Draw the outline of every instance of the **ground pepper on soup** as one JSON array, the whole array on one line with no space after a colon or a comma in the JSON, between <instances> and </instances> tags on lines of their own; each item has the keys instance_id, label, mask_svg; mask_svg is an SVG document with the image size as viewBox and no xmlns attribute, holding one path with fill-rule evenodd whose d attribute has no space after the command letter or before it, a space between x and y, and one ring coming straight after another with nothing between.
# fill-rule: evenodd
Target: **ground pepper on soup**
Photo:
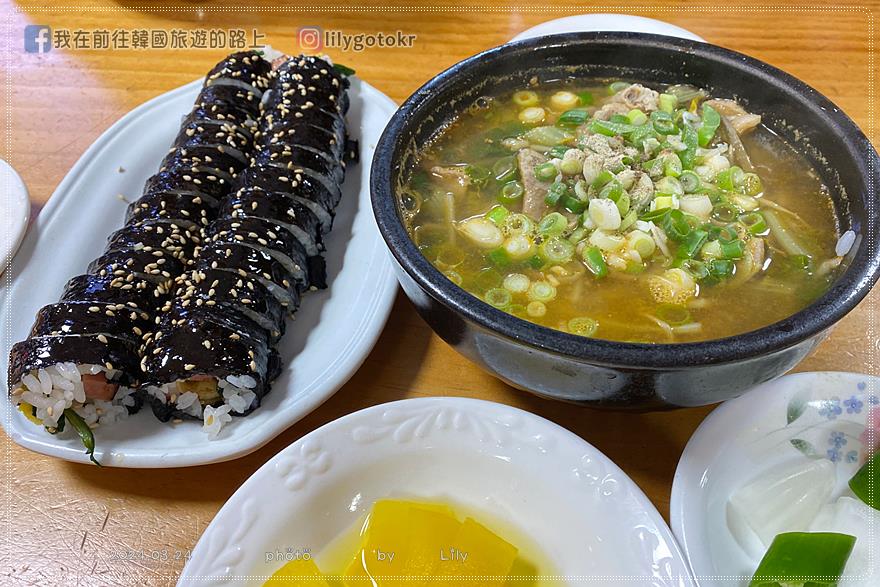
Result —
<instances>
[{"instance_id":1,"label":"ground pepper on soup","mask_svg":"<svg viewBox=\"0 0 880 587\"><path fill-rule=\"evenodd\" d=\"M659 343L698 341L734 335L776 322L806 307L827 289L841 260L834 252L838 236L829 192L805 158L761 124L760 113L750 113L734 100L713 98L697 88L678 84L659 90L630 82L584 85L572 81L547 87L537 85L495 98L481 98L424 150L399 196L409 232L422 253L453 282L497 308L532 322L580 335L620 341Z\"/></svg>"}]
</instances>

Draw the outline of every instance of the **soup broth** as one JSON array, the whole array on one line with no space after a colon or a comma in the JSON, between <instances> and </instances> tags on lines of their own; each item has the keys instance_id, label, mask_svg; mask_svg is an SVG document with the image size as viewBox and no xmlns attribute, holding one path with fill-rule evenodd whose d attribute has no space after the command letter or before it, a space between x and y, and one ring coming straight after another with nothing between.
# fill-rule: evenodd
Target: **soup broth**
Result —
<instances>
[{"instance_id":1,"label":"soup broth","mask_svg":"<svg viewBox=\"0 0 880 587\"><path fill-rule=\"evenodd\" d=\"M548 327L609 340L655 343L687 342L726 337L776 323L809 305L827 289L841 260L834 255L838 235L830 193L805 158L760 123L760 113L749 113L734 101L714 99L689 85L654 88L618 81L610 83L527 88L507 95L481 99L424 149L399 196L408 230L422 253L453 282L501 310Z\"/></svg>"}]
</instances>

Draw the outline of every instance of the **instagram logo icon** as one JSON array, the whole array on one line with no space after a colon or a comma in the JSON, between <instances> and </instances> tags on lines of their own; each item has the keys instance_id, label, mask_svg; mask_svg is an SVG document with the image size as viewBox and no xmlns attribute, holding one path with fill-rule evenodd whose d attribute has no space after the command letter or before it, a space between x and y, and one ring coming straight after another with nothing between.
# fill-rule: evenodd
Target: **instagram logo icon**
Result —
<instances>
[{"instance_id":1,"label":"instagram logo icon","mask_svg":"<svg viewBox=\"0 0 880 587\"><path fill-rule=\"evenodd\" d=\"M323 30L321 27L313 26L304 26L299 29L298 34L298 40L300 49L305 52L317 53L323 49Z\"/></svg>"}]
</instances>

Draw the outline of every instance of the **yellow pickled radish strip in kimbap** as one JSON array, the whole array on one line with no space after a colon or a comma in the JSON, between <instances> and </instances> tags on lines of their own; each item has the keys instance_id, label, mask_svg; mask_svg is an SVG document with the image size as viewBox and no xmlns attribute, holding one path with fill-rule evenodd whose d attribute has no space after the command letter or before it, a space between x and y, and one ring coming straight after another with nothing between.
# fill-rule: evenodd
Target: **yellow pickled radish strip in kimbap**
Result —
<instances>
[{"instance_id":1,"label":"yellow pickled radish strip in kimbap","mask_svg":"<svg viewBox=\"0 0 880 587\"><path fill-rule=\"evenodd\" d=\"M303 246L309 256L317 255L322 248L322 221L311 207L306 206L301 200L291 198L281 192L270 192L257 188L242 188L225 200L219 212L220 216L235 218L261 218L279 224L294 234Z\"/></svg>"},{"instance_id":2,"label":"yellow pickled radish strip in kimbap","mask_svg":"<svg viewBox=\"0 0 880 587\"><path fill-rule=\"evenodd\" d=\"M147 251L140 249L109 251L91 263L88 268L88 273L106 277L126 278L132 274L136 279L141 279L155 283L166 283L180 275L184 270L184 263L163 250Z\"/></svg>"},{"instance_id":3,"label":"yellow pickled radish strip in kimbap","mask_svg":"<svg viewBox=\"0 0 880 587\"><path fill-rule=\"evenodd\" d=\"M216 311L225 315L239 315L253 322L265 331L271 343L276 343L285 332L287 311L278 299L260 280L248 275L243 276L236 272L213 269L203 269L190 272L181 281L175 296L179 304L184 307L194 306L207 307L216 306Z\"/></svg>"},{"instance_id":4,"label":"yellow pickled radish strip in kimbap","mask_svg":"<svg viewBox=\"0 0 880 587\"><path fill-rule=\"evenodd\" d=\"M205 318L204 314L193 316L182 316L176 312L167 314L162 326L148 345L141 366L146 378L144 384L155 414L164 421L170 418L202 418L209 434L215 436L231 413L243 415L256 408L269 388L269 382L276 377L280 369L280 362L276 352L270 348L265 340Z\"/></svg>"},{"instance_id":5,"label":"yellow pickled radish strip in kimbap","mask_svg":"<svg viewBox=\"0 0 880 587\"><path fill-rule=\"evenodd\" d=\"M190 192L155 191L147 193L129 205L126 215L126 224L137 224L152 219L172 220L182 226L186 226L191 229L206 226L217 214L219 207L219 203L217 199L207 195Z\"/></svg>"},{"instance_id":6,"label":"yellow pickled radish strip in kimbap","mask_svg":"<svg viewBox=\"0 0 880 587\"><path fill-rule=\"evenodd\" d=\"M292 279L284 266L267 252L235 243L207 243L199 252L197 267L202 270L213 269L230 272L237 275L253 277L265 285L290 313L294 312L299 306L301 288L298 283Z\"/></svg>"},{"instance_id":7,"label":"yellow pickled radish strip in kimbap","mask_svg":"<svg viewBox=\"0 0 880 587\"><path fill-rule=\"evenodd\" d=\"M206 242L217 244L237 244L254 248L270 255L285 267L290 277L298 283L303 291L314 285L317 286L323 278L323 274L310 275L308 257L304 248L292 233L280 225L258 218L219 218L206 230Z\"/></svg>"}]
</instances>

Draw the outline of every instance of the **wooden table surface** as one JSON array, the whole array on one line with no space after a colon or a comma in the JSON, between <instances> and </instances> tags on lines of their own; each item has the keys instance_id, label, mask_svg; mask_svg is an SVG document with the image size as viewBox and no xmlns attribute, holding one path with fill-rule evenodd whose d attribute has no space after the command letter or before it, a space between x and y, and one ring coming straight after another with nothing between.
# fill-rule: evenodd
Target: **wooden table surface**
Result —
<instances>
[{"instance_id":1,"label":"wooden table surface","mask_svg":"<svg viewBox=\"0 0 880 587\"><path fill-rule=\"evenodd\" d=\"M353 34L397 30L418 35L411 49L328 50L334 58L355 68L360 76L398 102L437 72L467 56L503 42L524 29L548 19L581 12L626 12L663 19L696 32L711 42L749 54L794 74L832 99L874 139L872 96L876 93L871 57L876 0L856 6L750 8L742 4L718 10L684 3L571 8L572 4L440 9L370 6L300 9L253 1L247 12L223 2L114 3L103 5L84 0L69 8L47 8L48 3L0 1L8 34L3 35L7 105L0 115L4 132L3 156L19 170L29 188L36 212L81 154L113 122L136 105L204 74L225 52L221 49L162 50L103 50L61 49L38 55L22 51L22 28L28 24L46 24L56 30L256 28L270 45L295 53L299 26L316 25ZM384 402L417 396L444 395L483 398L527 409L557 422L594 444L627 472L666 517L674 469L687 439L712 408L708 407L665 413L635 414L597 412L527 396L495 380L457 354L430 331L403 296L399 295L386 329L361 370L323 406L252 455L228 463L184 469L156 470L103 469L60 461L26 451L2 437L4 460L0 585L173 585L184 561L117 561L122 550L185 552L192 548L212 517L241 483L274 454L309 431L349 412ZM868 329L880 301L875 293L837 327L830 338L798 370L841 370L877 373L876 340L868 340Z\"/></svg>"}]
</instances>

